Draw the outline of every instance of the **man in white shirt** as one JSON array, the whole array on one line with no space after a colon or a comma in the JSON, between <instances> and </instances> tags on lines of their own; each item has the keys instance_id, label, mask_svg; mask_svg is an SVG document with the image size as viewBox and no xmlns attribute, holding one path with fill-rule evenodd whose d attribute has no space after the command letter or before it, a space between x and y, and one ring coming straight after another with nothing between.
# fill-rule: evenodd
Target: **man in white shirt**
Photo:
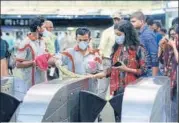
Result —
<instances>
[{"instance_id":1,"label":"man in white shirt","mask_svg":"<svg viewBox=\"0 0 179 123\"><path fill-rule=\"evenodd\" d=\"M99 49L101 54L103 57L103 67L104 69L109 67L111 63L110 56L112 52L112 48L115 42L114 26L113 24L112 26L103 31L101 38L100 45L99 43L99 48L97 49ZM112 15L113 21L114 24L120 23L118 22L122 19L121 14L120 12L116 12Z\"/></svg>"},{"instance_id":2,"label":"man in white shirt","mask_svg":"<svg viewBox=\"0 0 179 123\"><path fill-rule=\"evenodd\" d=\"M114 28L114 24L120 23L118 22L122 19L121 14L120 12L116 12L112 15L113 21L113 25L105 30L103 31L100 42L99 47L100 53L103 59L103 69L106 69L110 67L111 65L111 63L110 56L112 52L112 48L115 43L115 37ZM109 84L109 80L108 80L106 78L98 80L98 84L100 88L100 92L98 93L103 92L107 92L107 91ZM99 115L98 120L99 121L101 121L102 120ZM106 96L106 94L101 95L105 98Z\"/></svg>"}]
</instances>

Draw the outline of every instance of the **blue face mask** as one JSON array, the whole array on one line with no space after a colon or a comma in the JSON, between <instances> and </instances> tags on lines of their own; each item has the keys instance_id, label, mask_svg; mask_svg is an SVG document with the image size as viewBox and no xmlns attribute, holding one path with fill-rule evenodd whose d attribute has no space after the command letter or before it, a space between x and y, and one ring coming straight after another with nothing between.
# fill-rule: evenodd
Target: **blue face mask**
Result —
<instances>
[{"instance_id":1,"label":"blue face mask","mask_svg":"<svg viewBox=\"0 0 179 123\"><path fill-rule=\"evenodd\" d=\"M82 50L86 50L89 44L88 42L84 41L80 41L78 44L79 48Z\"/></svg>"},{"instance_id":2,"label":"blue face mask","mask_svg":"<svg viewBox=\"0 0 179 123\"><path fill-rule=\"evenodd\" d=\"M123 44L125 39L125 35L120 35L122 36L116 36L115 40L117 44Z\"/></svg>"}]
</instances>

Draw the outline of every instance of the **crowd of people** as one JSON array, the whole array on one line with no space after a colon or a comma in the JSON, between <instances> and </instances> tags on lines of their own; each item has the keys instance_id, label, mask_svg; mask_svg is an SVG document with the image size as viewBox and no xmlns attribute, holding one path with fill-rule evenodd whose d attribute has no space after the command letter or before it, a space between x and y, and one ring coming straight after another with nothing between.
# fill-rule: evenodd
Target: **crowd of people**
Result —
<instances>
[{"instance_id":1,"label":"crowd of people","mask_svg":"<svg viewBox=\"0 0 179 123\"><path fill-rule=\"evenodd\" d=\"M6 59L9 59L10 55L12 52L12 39L7 38L6 42L1 36L1 76L8 76L7 66L14 68L14 75L22 79L28 85L24 91L27 92L30 87L36 84L50 80L60 78L60 72L57 68L57 65L66 66L66 69L76 74L85 75L86 78L94 78L98 79L105 78L110 78L110 80L100 84L104 84L106 88L110 87L110 95L116 95L122 91L125 91L125 87L130 84L136 82L135 80L141 77L160 76L169 76L171 85L172 117L171 121L176 123L178 114L177 107L177 82L179 42L178 37L178 17L172 21L172 26L168 31L158 21L154 21L152 17L146 17L142 12L138 11L132 14L129 20L123 19L121 13L117 12L112 15L114 24L102 33L100 44L98 49L94 49L90 47L91 35L91 31L86 27L79 27L76 31L76 42L75 46L71 46L64 50L60 50L61 48L57 41L57 36L53 32L53 24L52 22L41 17L32 18L30 25L30 32L21 44L16 48L17 52L14 62L12 61L11 65L7 64ZM120 121L119 114L115 113L115 117L116 121Z\"/></svg>"}]
</instances>

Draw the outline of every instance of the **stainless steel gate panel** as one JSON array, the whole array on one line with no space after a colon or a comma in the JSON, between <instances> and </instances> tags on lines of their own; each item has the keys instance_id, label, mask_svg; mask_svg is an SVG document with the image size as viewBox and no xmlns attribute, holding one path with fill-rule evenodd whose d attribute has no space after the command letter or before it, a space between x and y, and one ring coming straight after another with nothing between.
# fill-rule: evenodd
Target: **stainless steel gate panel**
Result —
<instances>
[{"instance_id":1,"label":"stainless steel gate panel","mask_svg":"<svg viewBox=\"0 0 179 123\"><path fill-rule=\"evenodd\" d=\"M23 103L20 105L18 114L17 115L17 121L21 122L34 122L32 121L41 122L51 122L74 121L78 121L78 117L79 111L78 113L79 107L79 94L80 90L88 90L88 79L70 79L68 80L62 80L64 81L58 80L54 80L47 83L45 83L39 84L34 86L29 90L24 98Z\"/></svg>"},{"instance_id":2,"label":"stainless steel gate panel","mask_svg":"<svg viewBox=\"0 0 179 123\"><path fill-rule=\"evenodd\" d=\"M47 117L44 117L43 122L54 122L58 121L61 122L67 119L68 115L67 108L68 108L67 103L66 101L65 103L55 110L52 114Z\"/></svg>"},{"instance_id":3,"label":"stainless steel gate panel","mask_svg":"<svg viewBox=\"0 0 179 123\"><path fill-rule=\"evenodd\" d=\"M127 86L125 89L122 106L122 117L121 121L124 122L158 122L167 121L168 117L166 113L167 113L167 107L171 106L170 105L170 85L169 78L167 77L150 77L148 78L143 78L139 79L137 84Z\"/></svg>"},{"instance_id":4,"label":"stainless steel gate panel","mask_svg":"<svg viewBox=\"0 0 179 123\"><path fill-rule=\"evenodd\" d=\"M43 83L35 85L29 89L27 93L25 93L26 88L25 85L27 84L18 78L12 77L9 78L7 79L8 78L3 79L3 81L7 86L7 81L13 85L7 87L11 88L11 91L5 91L8 93L19 99L23 100L23 101L18 108L11 119L11 122L52 122L50 121L57 122L67 121L69 122L73 121L74 122L78 122L80 118L79 115L80 108L79 105L79 94L81 90L85 90L98 94L98 83L96 79L88 79L82 78L76 79L58 80L53 80L47 83Z\"/></svg>"},{"instance_id":5,"label":"stainless steel gate panel","mask_svg":"<svg viewBox=\"0 0 179 123\"><path fill-rule=\"evenodd\" d=\"M47 113L46 118L50 117L47 115L49 114L47 111L47 110L50 105L50 113L55 112L55 110L59 108L58 105L54 105L53 103L57 102L61 99L55 94L60 95L59 92L62 92L58 90L65 86L62 84L38 84L34 86L29 90L24 98L23 102L20 106L19 113L18 111L17 121L25 121L23 120L30 122L33 120L34 115L37 116L39 116L36 121L39 122L43 120L46 113ZM26 117L27 118L27 119L22 118L22 117ZM52 107L55 106L57 107ZM25 116L29 116L27 117Z\"/></svg>"}]
</instances>

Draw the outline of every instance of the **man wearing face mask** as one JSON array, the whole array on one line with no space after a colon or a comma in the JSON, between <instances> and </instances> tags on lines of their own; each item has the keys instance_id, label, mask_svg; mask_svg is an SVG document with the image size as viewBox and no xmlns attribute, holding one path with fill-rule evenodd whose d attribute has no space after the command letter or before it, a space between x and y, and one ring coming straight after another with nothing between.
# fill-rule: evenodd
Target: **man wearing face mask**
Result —
<instances>
[{"instance_id":1,"label":"man wearing face mask","mask_svg":"<svg viewBox=\"0 0 179 123\"><path fill-rule=\"evenodd\" d=\"M85 75L88 74L94 74L101 70L102 70L102 66L101 62L102 62L97 52L91 49L89 45L91 38L91 33L89 29L84 27L80 28L79 27L76 31L76 35L77 45L73 48L69 48L64 52L61 53L63 54L58 54L55 56L49 59L49 61L48 61L50 65L54 65L58 62L59 63L63 66L63 65L67 65L67 69L77 74Z\"/></svg>"},{"instance_id":2,"label":"man wearing face mask","mask_svg":"<svg viewBox=\"0 0 179 123\"><path fill-rule=\"evenodd\" d=\"M112 52L112 48L115 43L115 36L114 29L114 25L119 23L121 21L122 17L121 13L119 12L115 12L112 16L113 21L113 25L105 30L103 32L101 36L100 45L99 43L99 48L98 48L103 59L103 68L106 69L110 67L111 65L111 61L110 56ZM100 87L103 87L106 91L108 88L109 84L109 80L100 80L99 83L100 83Z\"/></svg>"},{"instance_id":3,"label":"man wearing face mask","mask_svg":"<svg viewBox=\"0 0 179 123\"><path fill-rule=\"evenodd\" d=\"M43 21L42 25L41 25L37 27L37 31L39 34L39 39L45 43L45 49L48 53L53 54L55 53L55 47L54 43L55 45L56 36L52 33L53 29L53 23L51 21L45 20L46 19L40 16L35 18L36 19L40 20L44 20Z\"/></svg>"},{"instance_id":4,"label":"man wearing face mask","mask_svg":"<svg viewBox=\"0 0 179 123\"><path fill-rule=\"evenodd\" d=\"M158 75L158 70L159 72L158 65L159 67L158 52L158 46L156 40L156 36L152 30L150 29L149 28L145 23L145 16L142 12L138 11L140 12L136 12L131 15L131 22L135 28L139 30L139 35L140 43L145 47L146 51L146 59L147 57L146 61L147 65L146 63L148 69L147 76L151 76L151 75L155 76Z\"/></svg>"},{"instance_id":5,"label":"man wearing face mask","mask_svg":"<svg viewBox=\"0 0 179 123\"><path fill-rule=\"evenodd\" d=\"M54 28L53 25L52 21L46 20L44 23L44 28L45 28L43 32L43 36L45 40L46 38L46 43L47 49L49 53L54 54L55 52L55 41L57 38L52 32Z\"/></svg>"}]
</instances>

